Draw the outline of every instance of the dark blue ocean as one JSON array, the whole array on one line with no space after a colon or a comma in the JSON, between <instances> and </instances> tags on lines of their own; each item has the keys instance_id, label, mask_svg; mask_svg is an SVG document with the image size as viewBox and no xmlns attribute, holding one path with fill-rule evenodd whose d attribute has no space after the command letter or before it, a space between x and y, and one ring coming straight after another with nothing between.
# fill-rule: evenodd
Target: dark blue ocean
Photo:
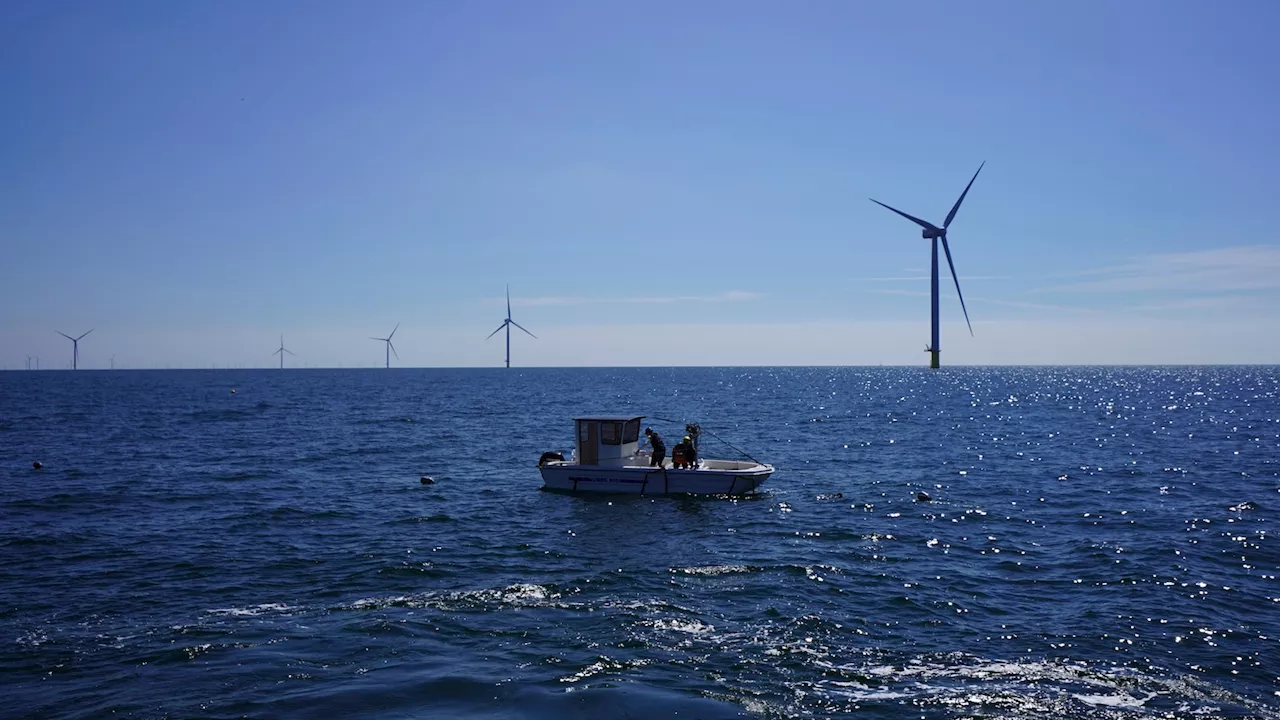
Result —
<instances>
[{"instance_id":1,"label":"dark blue ocean","mask_svg":"<svg viewBox=\"0 0 1280 720\"><path fill-rule=\"evenodd\" d=\"M777 368L0 372L0 718L103 718L1280 718L1280 367L1070 368ZM574 414L646 414L671 443L688 419L778 470L760 494L745 498L580 497L539 491L538 455L571 448ZM736 458L736 450L707 437L703 456Z\"/></svg>"}]
</instances>

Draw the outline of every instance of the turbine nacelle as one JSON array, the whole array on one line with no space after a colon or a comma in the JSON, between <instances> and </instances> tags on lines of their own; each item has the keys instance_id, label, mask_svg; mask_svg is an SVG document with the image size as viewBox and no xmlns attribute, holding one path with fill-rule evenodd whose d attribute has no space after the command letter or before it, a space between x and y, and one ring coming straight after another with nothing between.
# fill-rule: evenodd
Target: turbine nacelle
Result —
<instances>
[{"instance_id":1,"label":"turbine nacelle","mask_svg":"<svg viewBox=\"0 0 1280 720\"><path fill-rule=\"evenodd\" d=\"M937 228L925 228L921 230L923 239L931 239L945 237L945 230Z\"/></svg>"}]
</instances>

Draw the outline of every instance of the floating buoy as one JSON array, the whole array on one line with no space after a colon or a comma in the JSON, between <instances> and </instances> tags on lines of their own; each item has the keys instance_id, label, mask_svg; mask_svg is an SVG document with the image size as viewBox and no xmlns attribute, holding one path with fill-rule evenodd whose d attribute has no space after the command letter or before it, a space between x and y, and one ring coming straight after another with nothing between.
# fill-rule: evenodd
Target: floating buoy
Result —
<instances>
[{"instance_id":1,"label":"floating buoy","mask_svg":"<svg viewBox=\"0 0 1280 720\"><path fill-rule=\"evenodd\" d=\"M425 485L434 484L434 479L429 476L422 476L420 479L421 484Z\"/></svg>"},{"instance_id":2,"label":"floating buoy","mask_svg":"<svg viewBox=\"0 0 1280 720\"><path fill-rule=\"evenodd\" d=\"M231 394L236 394L237 390L233 388L232 390L231 388Z\"/></svg>"},{"instance_id":3,"label":"floating buoy","mask_svg":"<svg viewBox=\"0 0 1280 720\"><path fill-rule=\"evenodd\" d=\"M931 502L932 498L927 492L921 491L916 494L917 501L924 502Z\"/></svg>"},{"instance_id":4,"label":"floating buoy","mask_svg":"<svg viewBox=\"0 0 1280 720\"><path fill-rule=\"evenodd\" d=\"M33 469L38 470L42 469L43 468L43 464L39 461L34 461L32 464Z\"/></svg>"}]
</instances>

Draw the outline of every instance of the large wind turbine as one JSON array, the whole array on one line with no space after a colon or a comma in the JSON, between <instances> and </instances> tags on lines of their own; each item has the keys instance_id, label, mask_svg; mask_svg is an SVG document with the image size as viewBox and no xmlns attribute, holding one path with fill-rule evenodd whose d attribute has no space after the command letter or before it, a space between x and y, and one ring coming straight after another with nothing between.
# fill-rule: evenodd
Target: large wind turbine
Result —
<instances>
[{"instance_id":1,"label":"large wind turbine","mask_svg":"<svg viewBox=\"0 0 1280 720\"><path fill-rule=\"evenodd\" d=\"M283 337L281 334L280 343L280 348L271 354L276 355L280 355L280 370L284 369L283 363L284 359L284 354L287 353L296 357L296 354L291 351L286 349L283 342Z\"/></svg>"},{"instance_id":2,"label":"large wind turbine","mask_svg":"<svg viewBox=\"0 0 1280 720\"><path fill-rule=\"evenodd\" d=\"M507 317L499 327L485 339L490 338L505 328L506 330L506 356L505 365L509 370L510 364L510 329L513 325L536 339L535 335L515 322L511 317L511 310L509 290L509 286L507 286L506 296L507 300Z\"/></svg>"},{"instance_id":3,"label":"large wind turbine","mask_svg":"<svg viewBox=\"0 0 1280 720\"><path fill-rule=\"evenodd\" d=\"M947 240L947 230L976 178L985 164L983 162L946 217L941 228L873 199L871 201L921 226L923 239L932 239L931 279L931 344L925 348L931 354L930 367L934 369L940 368L939 309L939 291L938 246L940 239L947 260L971 335L973 331L967 313Z\"/></svg>"},{"instance_id":4,"label":"large wind turbine","mask_svg":"<svg viewBox=\"0 0 1280 720\"><path fill-rule=\"evenodd\" d=\"M392 353L395 353L398 360L398 354L396 352L392 343L392 338L398 327L398 323L388 337L384 338L371 337L371 339L382 341L386 343L386 368L389 369L389 360Z\"/></svg>"},{"instance_id":5,"label":"large wind turbine","mask_svg":"<svg viewBox=\"0 0 1280 720\"><path fill-rule=\"evenodd\" d=\"M78 369L78 342L93 331L93 328L80 336L74 338L59 331L55 331L73 342L73 370Z\"/></svg>"}]
</instances>

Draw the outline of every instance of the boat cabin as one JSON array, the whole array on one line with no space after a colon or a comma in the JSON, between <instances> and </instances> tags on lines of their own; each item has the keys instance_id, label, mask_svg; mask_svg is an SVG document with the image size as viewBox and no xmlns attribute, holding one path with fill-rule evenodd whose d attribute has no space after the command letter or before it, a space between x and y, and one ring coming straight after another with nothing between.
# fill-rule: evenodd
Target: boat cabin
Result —
<instances>
[{"instance_id":1,"label":"boat cabin","mask_svg":"<svg viewBox=\"0 0 1280 720\"><path fill-rule=\"evenodd\" d=\"M574 418L576 427L575 438L576 457L578 465L595 465L624 466L638 451L642 416L635 417L609 416Z\"/></svg>"}]
</instances>

